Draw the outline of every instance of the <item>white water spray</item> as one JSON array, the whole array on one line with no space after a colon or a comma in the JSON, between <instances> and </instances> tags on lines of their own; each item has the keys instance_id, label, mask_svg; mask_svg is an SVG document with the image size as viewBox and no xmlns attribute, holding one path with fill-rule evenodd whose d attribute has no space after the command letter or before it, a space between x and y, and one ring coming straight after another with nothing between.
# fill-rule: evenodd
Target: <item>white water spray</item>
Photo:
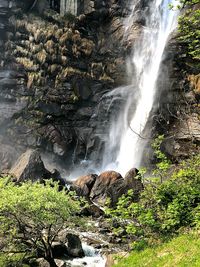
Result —
<instances>
[{"instance_id":1,"label":"white water spray","mask_svg":"<svg viewBox=\"0 0 200 267\"><path fill-rule=\"evenodd\" d=\"M134 72L132 75L132 93L129 93L126 105L119 116L117 121L113 122L110 132L110 138L106 147L102 169L114 169L124 174L133 167L138 167L140 166L145 146L147 141L145 139L150 136L151 130L147 126L157 93L157 88L156 83L158 78L160 65L161 64L164 51L169 36L175 28L177 24L177 18L178 12L170 10L168 6L170 2L169 0L153 0L148 8L147 14L145 20L146 22L140 37L134 44L131 62L134 67ZM133 3L131 15L125 22L125 36L134 20L135 6ZM122 92L127 90L127 87L118 89ZM137 101L133 100L132 97L137 95ZM115 159L113 162L113 151L115 151ZM114 96L116 90L113 93ZM131 114L131 119L129 118Z\"/></svg>"}]
</instances>

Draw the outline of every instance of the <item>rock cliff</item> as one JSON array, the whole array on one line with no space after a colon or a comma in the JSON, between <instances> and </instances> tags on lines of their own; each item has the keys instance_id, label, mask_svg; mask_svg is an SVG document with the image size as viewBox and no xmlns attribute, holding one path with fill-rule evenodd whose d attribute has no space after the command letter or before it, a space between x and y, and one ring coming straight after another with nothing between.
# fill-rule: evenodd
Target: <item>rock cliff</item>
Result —
<instances>
[{"instance_id":1,"label":"rock cliff","mask_svg":"<svg viewBox=\"0 0 200 267\"><path fill-rule=\"evenodd\" d=\"M43 5L32 8L31 1L11 1L3 0L0 4L0 52L0 140L1 144L0 157L0 169L9 169L18 156L28 148L39 148L42 153L49 153L53 156L53 160L62 164L67 168L86 159L98 162L101 158L101 153L109 130L108 120L112 109L118 110L123 103L123 99L108 101L104 98L105 94L118 86L130 83L126 71L126 58L130 53L134 41L138 36L143 25L143 19L146 2L142 1L138 5L136 18L126 36L124 36L124 20L129 12L129 1L114 0L106 1L88 1L83 14L76 17L71 14L66 14L62 17L42 1ZM193 154L197 151L200 138L199 131L199 77L197 69L189 68L184 57L183 49L177 45L176 38L172 38L168 50L168 55L163 62L163 69L171 70L169 74L169 82L161 76L161 87L171 88L164 101L161 93L159 101L159 115L155 117L156 132L164 132L168 137L165 149L170 156L175 159L191 150Z\"/></svg>"},{"instance_id":2,"label":"rock cliff","mask_svg":"<svg viewBox=\"0 0 200 267\"><path fill-rule=\"evenodd\" d=\"M1 17L1 31L3 38L1 42L1 63L0 76L1 98L1 112L0 116L2 148L0 156L3 168L9 168L14 158L28 147L34 148L39 147L43 151L47 151L55 154L57 159L71 164L84 159L87 153L91 152L99 140L94 134L95 122L95 111L101 98L104 93L125 82L125 49L122 44L123 25L118 13L123 11L123 7L115 3L112 8L108 6L96 5L94 9L78 17L68 14L64 18L52 10L43 8L41 13L36 5L34 10L29 11L31 4L25 1L4 1L0 7ZM15 146L15 153L11 152Z\"/></svg>"}]
</instances>

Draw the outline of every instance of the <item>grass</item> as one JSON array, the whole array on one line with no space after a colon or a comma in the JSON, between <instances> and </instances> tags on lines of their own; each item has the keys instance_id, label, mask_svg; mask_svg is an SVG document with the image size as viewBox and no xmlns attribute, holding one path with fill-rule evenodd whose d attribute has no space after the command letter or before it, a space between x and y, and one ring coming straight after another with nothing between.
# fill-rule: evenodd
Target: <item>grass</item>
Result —
<instances>
[{"instance_id":1,"label":"grass","mask_svg":"<svg viewBox=\"0 0 200 267\"><path fill-rule=\"evenodd\" d=\"M146 267L144 266L151 267L200 267L200 234L198 232L185 234L173 239L172 240L157 247L151 248L147 248L142 251L136 252L132 252L129 257L119 260L118 264L113 266L118 267Z\"/></svg>"}]
</instances>

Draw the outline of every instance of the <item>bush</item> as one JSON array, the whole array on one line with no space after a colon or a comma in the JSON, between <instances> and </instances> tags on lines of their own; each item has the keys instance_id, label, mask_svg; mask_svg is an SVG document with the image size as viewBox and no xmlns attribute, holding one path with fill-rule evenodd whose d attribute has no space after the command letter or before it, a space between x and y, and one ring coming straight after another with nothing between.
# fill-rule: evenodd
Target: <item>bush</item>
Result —
<instances>
[{"instance_id":1,"label":"bush","mask_svg":"<svg viewBox=\"0 0 200 267\"><path fill-rule=\"evenodd\" d=\"M191 159L184 162L174 170L168 179L161 183L160 180L153 178L146 178L145 187L138 202L132 202L132 197L133 191L129 191L128 194L121 197L115 209L107 208L107 213L110 217L109 219L113 224L113 230L116 234L135 239L139 242L139 247L146 242L152 242L152 240L161 239L177 233L183 228L188 227L200 227L200 156L196 156ZM164 167L164 173L167 171Z\"/></svg>"},{"instance_id":2,"label":"bush","mask_svg":"<svg viewBox=\"0 0 200 267\"><path fill-rule=\"evenodd\" d=\"M59 231L68 226L73 226L78 220L80 224L80 218L78 218L77 213L80 208L79 202L75 201L71 195L66 193L64 190L60 192L58 190L58 184L48 180L45 185L37 183L26 182L19 186L16 185L12 182L8 182L8 179L0 179L0 231L1 248L0 261L5 261L5 254L10 262L14 261L15 262L14 266L18 266L17 261L21 267L25 259L31 258L44 257L50 264L50 266L56 266L52 253L52 244L59 232Z\"/></svg>"},{"instance_id":3,"label":"bush","mask_svg":"<svg viewBox=\"0 0 200 267\"><path fill-rule=\"evenodd\" d=\"M180 37L178 39L183 46L185 47L185 51L189 57L199 61L200 59L200 45L199 41L200 37L200 9L195 5L199 4L199 0L180 0L178 5L177 6L178 8L183 10L183 15L179 16L178 26L179 30ZM170 4L170 8L174 8L174 6Z\"/></svg>"},{"instance_id":4,"label":"bush","mask_svg":"<svg viewBox=\"0 0 200 267\"><path fill-rule=\"evenodd\" d=\"M194 10L190 8L183 14L185 15L180 16L179 21L179 31L180 35L179 40L182 44L186 46L187 53L193 58L197 60L200 60L200 41L199 43L200 37L200 10Z\"/></svg>"}]
</instances>

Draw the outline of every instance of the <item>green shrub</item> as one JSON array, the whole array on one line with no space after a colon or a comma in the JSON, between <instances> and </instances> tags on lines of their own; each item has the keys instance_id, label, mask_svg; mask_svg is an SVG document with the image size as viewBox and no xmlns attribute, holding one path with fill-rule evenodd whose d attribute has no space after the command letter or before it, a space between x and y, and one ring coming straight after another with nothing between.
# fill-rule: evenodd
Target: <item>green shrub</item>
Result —
<instances>
[{"instance_id":1,"label":"green shrub","mask_svg":"<svg viewBox=\"0 0 200 267\"><path fill-rule=\"evenodd\" d=\"M49 262L51 266L56 266L52 254L52 244L62 229L72 226L76 223L80 223L80 218L76 215L80 209L80 205L78 201L75 201L73 196L67 194L64 190L59 192L58 184L47 180L45 185L38 183L25 182L19 186L2 178L0 181L0 237L1 245L0 262L4 262L7 260L12 267L11 262L15 262L14 266L18 266L17 261L21 267L25 259L31 258L44 257ZM2 266L6 266L5 262Z\"/></svg>"},{"instance_id":2,"label":"green shrub","mask_svg":"<svg viewBox=\"0 0 200 267\"><path fill-rule=\"evenodd\" d=\"M200 59L200 41L199 43L200 37L200 11L198 7L194 5L199 4L199 0L180 0L178 5L176 6L180 9L183 10L183 14L179 16L178 25L179 35L180 35L178 39L181 44L185 47L185 51L187 55L188 56L194 59L199 61ZM174 6L170 4L170 8L174 8Z\"/></svg>"},{"instance_id":3,"label":"green shrub","mask_svg":"<svg viewBox=\"0 0 200 267\"><path fill-rule=\"evenodd\" d=\"M179 21L179 31L180 35L179 40L183 45L185 45L187 53L193 58L197 60L200 60L200 41L199 43L200 37L200 9L194 10L190 8L183 14L185 15L180 16Z\"/></svg>"},{"instance_id":4,"label":"green shrub","mask_svg":"<svg viewBox=\"0 0 200 267\"><path fill-rule=\"evenodd\" d=\"M152 240L161 239L177 233L184 227L200 227L200 156L196 156L191 159L184 162L179 166L175 168L171 174L168 174L169 178L161 183L158 179L150 178L146 178L145 187L138 202L132 202L132 197L133 191L130 190L127 195L123 195L114 209L107 208L106 212L110 216L109 220L112 222L114 230L116 234L134 238L139 242L139 247L146 242L152 242ZM155 152L164 161L163 165L157 165L156 172L160 173L161 175L166 174L167 169L169 169L169 163L165 157L161 153ZM164 169L159 166L167 166ZM157 148L158 150L158 146L153 146Z\"/></svg>"}]
</instances>

